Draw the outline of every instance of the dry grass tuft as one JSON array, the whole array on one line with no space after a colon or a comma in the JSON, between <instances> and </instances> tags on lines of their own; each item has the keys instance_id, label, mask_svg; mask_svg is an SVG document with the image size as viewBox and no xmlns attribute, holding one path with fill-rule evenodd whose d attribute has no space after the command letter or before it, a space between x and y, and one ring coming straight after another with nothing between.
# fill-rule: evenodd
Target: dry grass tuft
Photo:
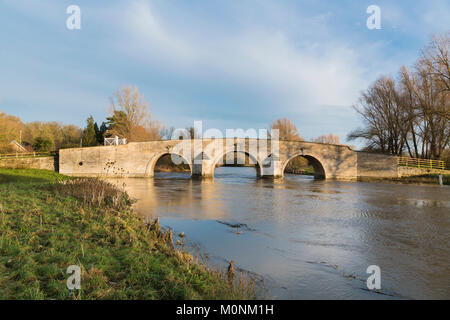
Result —
<instances>
[{"instance_id":1,"label":"dry grass tuft","mask_svg":"<svg viewBox=\"0 0 450 320\"><path fill-rule=\"evenodd\" d=\"M84 205L99 207L105 206L118 211L128 208L131 203L133 202L129 196L125 191L118 189L115 185L103 180L95 178L80 178L71 180L61 181L53 185L54 191L61 195L68 196L72 196L82 201Z\"/></svg>"}]
</instances>

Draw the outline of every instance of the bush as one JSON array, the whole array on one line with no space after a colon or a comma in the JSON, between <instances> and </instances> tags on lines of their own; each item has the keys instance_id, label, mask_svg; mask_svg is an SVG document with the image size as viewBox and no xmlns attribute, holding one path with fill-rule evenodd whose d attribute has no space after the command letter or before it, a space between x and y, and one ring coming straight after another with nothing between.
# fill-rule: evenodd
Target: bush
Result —
<instances>
[{"instance_id":1,"label":"bush","mask_svg":"<svg viewBox=\"0 0 450 320\"><path fill-rule=\"evenodd\" d=\"M52 149L53 145L52 141L46 138L41 137L37 137L34 141L32 146L35 151L44 152L53 150Z\"/></svg>"}]
</instances>

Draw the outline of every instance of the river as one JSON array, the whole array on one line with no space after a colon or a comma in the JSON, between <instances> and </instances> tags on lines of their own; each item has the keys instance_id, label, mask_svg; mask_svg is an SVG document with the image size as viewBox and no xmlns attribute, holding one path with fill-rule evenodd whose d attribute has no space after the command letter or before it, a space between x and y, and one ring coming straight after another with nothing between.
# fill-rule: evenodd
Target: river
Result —
<instances>
[{"instance_id":1,"label":"river","mask_svg":"<svg viewBox=\"0 0 450 320\"><path fill-rule=\"evenodd\" d=\"M264 279L267 297L277 299L450 299L450 188L446 186L332 181L316 180L309 176L287 175L281 180L256 179L256 169L249 167L224 167L216 169L214 181L191 180L188 173L161 173L150 179L115 179L137 200L136 209L140 215L150 218L158 216L163 226L172 228L176 234L183 232L190 246L196 247L209 256L209 263L224 266L232 259L238 268L254 273ZM381 290L374 292L367 289L366 280L370 275L365 272L369 265L378 265L381 271Z\"/></svg>"}]
</instances>

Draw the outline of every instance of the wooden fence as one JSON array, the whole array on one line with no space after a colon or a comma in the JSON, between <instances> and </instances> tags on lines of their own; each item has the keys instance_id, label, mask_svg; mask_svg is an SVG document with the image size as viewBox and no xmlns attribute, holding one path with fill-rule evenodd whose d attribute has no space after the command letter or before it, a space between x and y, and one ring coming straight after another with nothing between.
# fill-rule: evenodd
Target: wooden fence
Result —
<instances>
[{"instance_id":1,"label":"wooden fence","mask_svg":"<svg viewBox=\"0 0 450 320\"><path fill-rule=\"evenodd\" d=\"M0 154L0 159L17 158L31 158L38 157L55 156L56 154L55 150L50 152L33 152L23 153L19 152L7 154Z\"/></svg>"}]
</instances>

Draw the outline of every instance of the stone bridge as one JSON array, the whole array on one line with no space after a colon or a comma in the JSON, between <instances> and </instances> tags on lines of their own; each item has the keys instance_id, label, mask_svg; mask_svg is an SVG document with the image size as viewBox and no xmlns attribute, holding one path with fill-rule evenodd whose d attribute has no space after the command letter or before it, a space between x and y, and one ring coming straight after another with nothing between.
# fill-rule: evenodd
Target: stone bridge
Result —
<instances>
[{"instance_id":1,"label":"stone bridge","mask_svg":"<svg viewBox=\"0 0 450 320\"><path fill-rule=\"evenodd\" d=\"M258 176L275 178L283 177L284 170L289 161L298 156L303 156L308 159L314 168L316 178L323 179L339 179L352 180L361 177L397 177L397 157L353 151L349 146L316 143L299 141L281 141L261 139L232 138L225 139L164 140L160 141L138 142L115 146L103 146L67 149L61 149L59 155L59 173L73 176L122 177L152 177L157 160L167 154L173 154L183 158L190 167L192 177L214 178L214 170L224 157L235 152L245 154L255 164Z\"/></svg>"}]
</instances>

